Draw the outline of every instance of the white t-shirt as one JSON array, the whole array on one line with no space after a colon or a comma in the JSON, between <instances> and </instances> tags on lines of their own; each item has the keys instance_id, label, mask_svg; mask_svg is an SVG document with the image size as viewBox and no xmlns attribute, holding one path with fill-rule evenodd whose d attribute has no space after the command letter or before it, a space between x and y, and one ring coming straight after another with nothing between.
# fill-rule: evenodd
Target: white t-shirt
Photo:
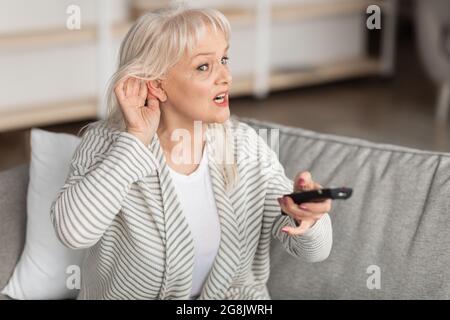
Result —
<instances>
[{"instance_id":1,"label":"white t-shirt","mask_svg":"<svg viewBox=\"0 0 450 320\"><path fill-rule=\"evenodd\" d=\"M188 175L181 174L168 167L177 192L183 212L189 224L194 241L195 253L194 261L193 280L191 295L191 299L195 299L201 292L202 288L213 265L219 247L220 239L220 224L209 172L207 152L204 150L200 163L196 170Z\"/></svg>"}]
</instances>

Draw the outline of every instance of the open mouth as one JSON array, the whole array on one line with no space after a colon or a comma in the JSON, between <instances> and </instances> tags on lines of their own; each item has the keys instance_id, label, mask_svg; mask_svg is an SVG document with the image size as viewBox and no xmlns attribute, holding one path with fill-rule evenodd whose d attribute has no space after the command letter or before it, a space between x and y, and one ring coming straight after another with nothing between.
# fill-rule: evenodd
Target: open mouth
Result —
<instances>
[{"instance_id":1,"label":"open mouth","mask_svg":"<svg viewBox=\"0 0 450 320\"><path fill-rule=\"evenodd\" d=\"M212 100L217 104L217 105L222 106L228 105L228 92L224 92L219 94Z\"/></svg>"}]
</instances>

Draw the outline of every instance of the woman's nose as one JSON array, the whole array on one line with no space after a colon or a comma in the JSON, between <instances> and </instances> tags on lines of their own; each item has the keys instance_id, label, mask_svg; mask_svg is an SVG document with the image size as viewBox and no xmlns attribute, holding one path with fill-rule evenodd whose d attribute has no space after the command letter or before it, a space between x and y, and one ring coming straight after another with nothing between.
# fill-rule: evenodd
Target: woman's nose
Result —
<instances>
[{"instance_id":1,"label":"woman's nose","mask_svg":"<svg viewBox=\"0 0 450 320\"><path fill-rule=\"evenodd\" d=\"M231 85L232 81L232 78L231 73L229 69L226 65L223 65L220 71L217 81L218 84L226 84Z\"/></svg>"}]
</instances>

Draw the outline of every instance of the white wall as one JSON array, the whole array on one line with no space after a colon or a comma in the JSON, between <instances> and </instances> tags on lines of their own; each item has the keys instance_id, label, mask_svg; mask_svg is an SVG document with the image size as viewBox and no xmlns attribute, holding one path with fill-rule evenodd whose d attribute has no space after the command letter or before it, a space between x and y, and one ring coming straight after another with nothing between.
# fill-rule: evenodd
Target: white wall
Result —
<instances>
[{"instance_id":1,"label":"white wall","mask_svg":"<svg viewBox=\"0 0 450 320\"><path fill-rule=\"evenodd\" d=\"M70 40L61 45L40 46L0 47L0 109L5 110L27 108L31 105L38 105L62 101L96 97L98 82L98 67L97 42L81 42L75 41L71 44ZM66 27L66 20L70 15L65 12L69 5L79 5L81 10L81 29L90 26L96 25L99 13L97 9L97 1L87 0L76 1L70 0L42 0L36 1L16 0L12 1L0 0L0 29L2 34L58 29L63 31ZM110 0L113 21L123 21L128 17L127 0ZM112 55L116 60L120 39L114 42ZM75 34L80 31L74 30L68 33L70 38L71 33Z\"/></svg>"},{"instance_id":2,"label":"white wall","mask_svg":"<svg viewBox=\"0 0 450 320\"><path fill-rule=\"evenodd\" d=\"M95 97L106 90L106 83L101 84L102 79L107 79L110 73L99 78L99 61L97 56L98 48L96 42L84 43L79 42L39 47L12 47L2 48L0 39L0 110L26 108L30 106L61 101ZM345 15L340 17L327 17L302 21L274 22L268 46L270 62L269 69L274 70L315 66L352 58L364 53L364 34L361 27L363 17L359 15ZM80 5L82 26L95 25L101 12L97 10L98 0L41 0L37 1L21 0L0 0L0 26L1 34L9 34L22 31L55 29L65 29L67 16L66 10L69 5ZM246 25L232 24L231 46L230 53L231 61L230 66L234 78L254 73L257 66L255 62L259 54L256 43L256 30L254 25ZM243 6L254 8L257 0L193 0L189 2L193 6L221 6L225 4L229 6ZM116 22L125 20L129 16L127 0L109 0L112 20ZM113 62L117 61L117 54L121 39L114 39L110 52ZM319 0L278 0L271 4L315 2ZM326 2L342 0L320 0Z\"/></svg>"}]
</instances>

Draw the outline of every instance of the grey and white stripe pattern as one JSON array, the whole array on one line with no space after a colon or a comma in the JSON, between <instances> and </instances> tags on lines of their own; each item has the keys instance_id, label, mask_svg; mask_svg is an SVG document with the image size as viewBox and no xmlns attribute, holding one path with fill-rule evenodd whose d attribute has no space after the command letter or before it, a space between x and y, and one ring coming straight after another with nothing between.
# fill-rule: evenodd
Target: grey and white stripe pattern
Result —
<instances>
[{"instance_id":1,"label":"grey and white stripe pattern","mask_svg":"<svg viewBox=\"0 0 450 320\"><path fill-rule=\"evenodd\" d=\"M182 212L157 134L148 147L130 134L108 128L103 121L98 121L88 129L74 155L69 176L53 203L50 214L57 235L63 244L74 249L89 248L82 270L82 285L78 299L189 299L194 259L194 245L187 221ZM288 252L297 257L313 262L325 259L330 253L332 242L331 220L327 214L302 236L291 237L280 231L282 227L288 225L295 226L291 217L281 216L277 198L284 194L292 192L293 182L287 178L276 155L251 127L233 119L234 147L240 178L238 186L227 194L219 164L213 159L212 140L210 134L206 132L209 167L221 228L221 239L217 257L198 299L270 299L266 285L269 275L269 249L272 236L281 241Z\"/></svg>"}]
</instances>

